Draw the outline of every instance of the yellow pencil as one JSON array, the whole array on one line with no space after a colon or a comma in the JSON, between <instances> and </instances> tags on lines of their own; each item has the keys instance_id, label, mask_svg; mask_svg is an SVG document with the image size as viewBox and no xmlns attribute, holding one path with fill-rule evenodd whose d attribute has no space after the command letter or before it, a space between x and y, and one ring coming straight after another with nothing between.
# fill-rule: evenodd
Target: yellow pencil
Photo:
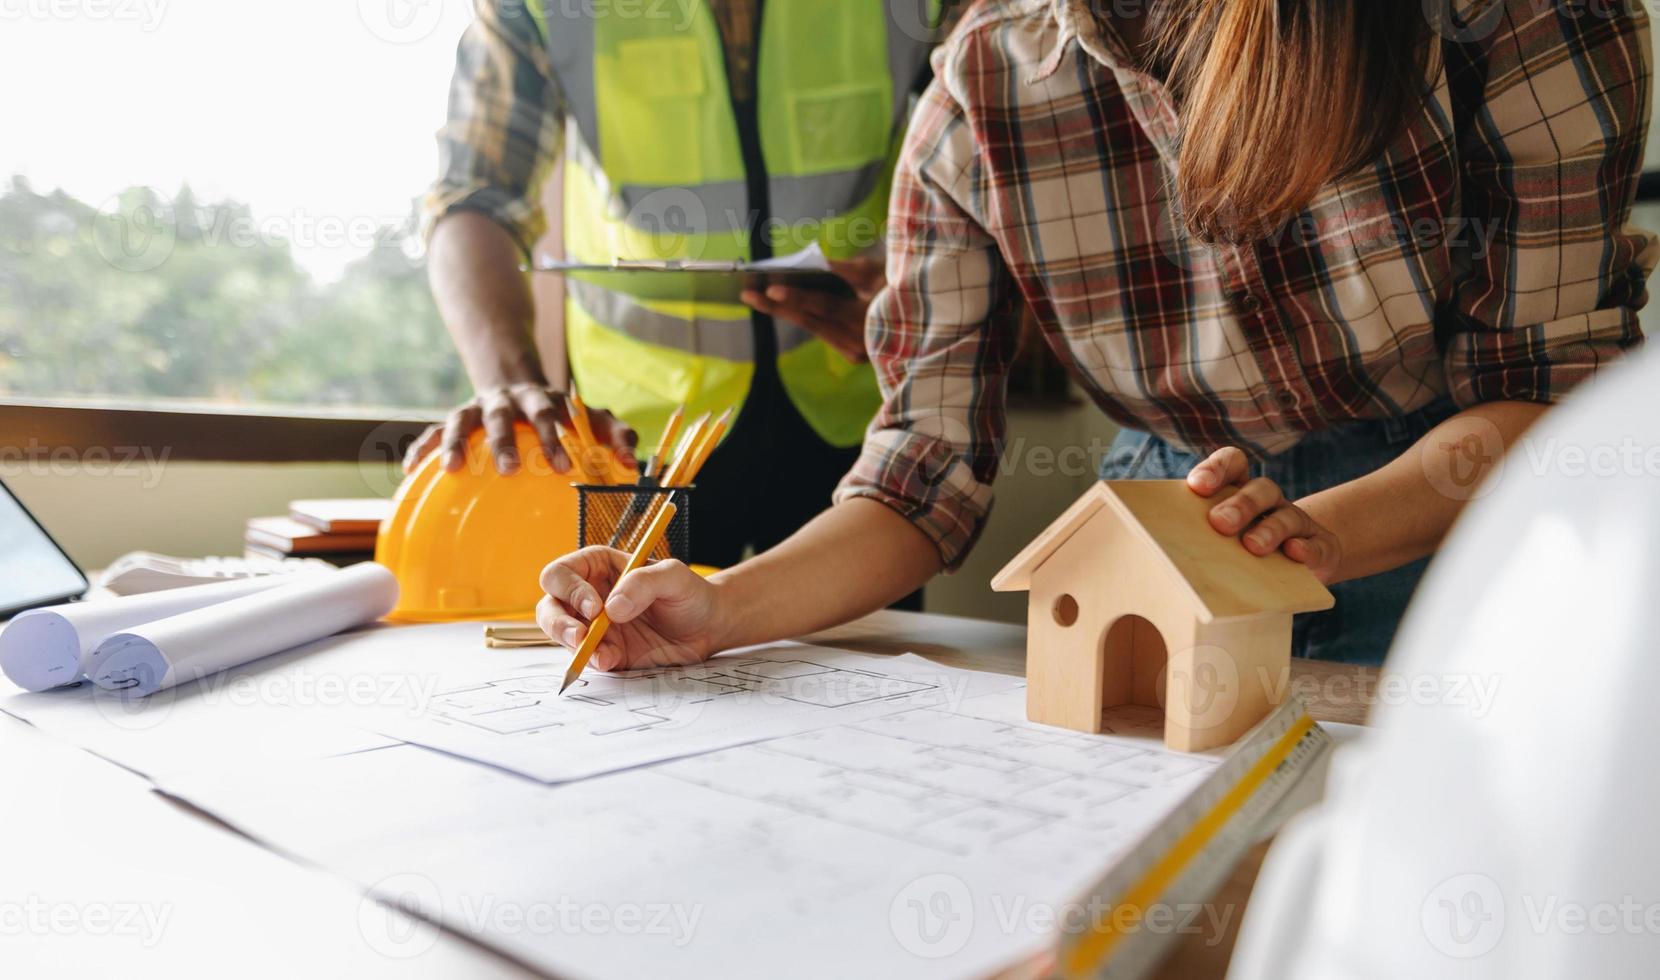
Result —
<instances>
[{"instance_id":1,"label":"yellow pencil","mask_svg":"<svg viewBox=\"0 0 1660 980\"><path fill-rule=\"evenodd\" d=\"M567 396L567 409L578 432L590 455L588 469L602 478L599 482L610 484L630 484L636 482L639 476L637 469L621 459L611 447L601 444L595 434L588 411L579 394L573 389Z\"/></svg>"},{"instance_id":2,"label":"yellow pencil","mask_svg":"<svg viewBox=\"0 0 1660 980\"><path fill-rule=\"evenodd\" d=\"M671 451L684 419L685 406L683 402L673 410L667 421L655 453L648 464L644 476L654 477L661 473L665 460L665 455Z\"/></svg>"},{"instance_id":3,"label":"yellow pencil","mask_svg":"<svg viewBox=\"0 0 1660 980\"><path fill-rule=\"evenodd\" d=\"M667 464L668 468L660 479L660 486L678 486L678 477L690 463L704 435L712 421L710 413L705 413L694 421L684 434L671 462Z\"/></svg>"},{"instance_id":4,"label":"yellow pencil","mask_svg":"<svg viewBox=\"0 0 1660 980\"><path fill-rule=\"evenodd\" d=\"M707 461L727 429L734 410L729 408L714 421L696 449L691 463L679 475L681 485L689 485Z\"/></svg>"},{"instance_id":5,"label":"yellow pencil","mask_svg":"<svg viewBox=\"0 0 1660 980\"><path fill-rule=\"evenodd\" d=\"M643 566L662 539L677 510L673 502L667 502L656 514L639 544L630 557L618 579L619 584L630 573ZM591 622L587 633L565 674L560 693L564 692L583 671L610 625L610 618L603 608Z\"/></svg>"},{"instance_id":6,"label":"yellow pencil","mask_svg":"<svg viewBox=\"0 0 1660 980\"><path fill-rule=\"evenodd\" d=\"M578 482L589 484L602 483L607 481L596 479L588 464L585 447L577 433L559 421L555 420L555 427L558 441L571 461L573 472Z\"/></svg>"},{"instance_id":7,"label":"yellow pencil","mask_svg":"<svg viewBox=\"0 0 1660 980\"><path fill-rule=\"evenodd\" d=\"M678 447L672 447L672 440L681 425L685 408L683 404L675 409L666 426L656 454L642 476L635 482L648 487L651 478L657 477L659 486L667 485L662 479L669 472L671 447L676 461L695 448L691 443L691 431ZM610 547L617 547L632 538L641 520L648 512L654 496L648 488L633 495L628 507L620 519L608 543ZM707 414L692 424L696 432L708 419Z\"/></svg>"}]
</instances>

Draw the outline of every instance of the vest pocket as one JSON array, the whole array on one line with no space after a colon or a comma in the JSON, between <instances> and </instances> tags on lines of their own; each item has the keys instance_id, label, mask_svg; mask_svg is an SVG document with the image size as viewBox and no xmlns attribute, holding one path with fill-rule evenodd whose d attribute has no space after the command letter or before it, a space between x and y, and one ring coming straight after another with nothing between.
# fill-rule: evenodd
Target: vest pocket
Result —
<instances>
[{"instance_id":1,"label":"vest pocket","mask_svg":"<svg viewBox=\"0 0 1660 980\"><path fill-rule=\"evenodd\" d=\"M615 59L602 59L597 67L599 125L602 135L600 157L606 173L617 183L653 186L694 186L706 180L704 162L709 88L701 47L693 36L626 39L617 45Z\"/></svg>"},{"instance_id":2,"label":"vest pocket","mask_svg":"<svg viewBox=\"0 0 1660 980\"><path fill-rule=\"evenodd\" d=\"M859 169L882 158L888 146L891 117L887 87L879 82L820 88L790 93L792 173L801 175Z\"/></svg>"}]
</instances>

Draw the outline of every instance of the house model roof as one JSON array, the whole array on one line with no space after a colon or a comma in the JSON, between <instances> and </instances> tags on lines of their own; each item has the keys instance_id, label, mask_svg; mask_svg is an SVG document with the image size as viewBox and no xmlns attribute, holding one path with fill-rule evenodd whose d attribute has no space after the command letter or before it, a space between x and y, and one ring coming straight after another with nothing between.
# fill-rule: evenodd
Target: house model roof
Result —
<instances>
[{"instance_id":1,"label":"house model roof","mask_svg":"<svg viewBox=\"0 0 1660 980\"><path fill-rule=\"evenodd\" d=\"M1277 552L1263 557L1249 554L1237 539L1217 533L1208 523L1207 512L1223 495L1203 499L1179 480L1098 481L992 579L995 591L1029 591L1035 571L1066 544L1075 532L1105 509L1118 517L1128 532L1140 535L1148 546L1148 554L1162 559L1188 589L1204 621L1270 613L1297 613L1332 608L1333 596L1306 567Z\"/></svg>"}]
</instances>

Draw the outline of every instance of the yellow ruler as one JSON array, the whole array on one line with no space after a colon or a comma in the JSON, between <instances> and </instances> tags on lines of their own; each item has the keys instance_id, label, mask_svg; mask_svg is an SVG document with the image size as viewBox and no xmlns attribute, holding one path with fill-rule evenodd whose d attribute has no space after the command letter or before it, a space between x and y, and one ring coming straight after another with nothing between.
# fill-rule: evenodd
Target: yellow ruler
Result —
<instances>
[{"instance_id":1,"label":"yellow ruler","mask_svg":"<svg viewBox=\"0 0 1660 980\"><path fill-rule=\"evenodd\" d=\"M1150 972L1166 954L1178 931L1150 925L1150 913L1168 921L1171 913L1196 906L1210 899L1247 851L1276 824L1276 810L1307 773L1314 770L1331 748L1331 737L1314 723L1300 699L1292 698L1249 733L1203 784L1124 859L1087 891L1080 907L1100 910L1086 928L1063 937L1056 961L1058 974L1069 978L1092 977L1133 980Z\"/></svg>"}]
</instances>

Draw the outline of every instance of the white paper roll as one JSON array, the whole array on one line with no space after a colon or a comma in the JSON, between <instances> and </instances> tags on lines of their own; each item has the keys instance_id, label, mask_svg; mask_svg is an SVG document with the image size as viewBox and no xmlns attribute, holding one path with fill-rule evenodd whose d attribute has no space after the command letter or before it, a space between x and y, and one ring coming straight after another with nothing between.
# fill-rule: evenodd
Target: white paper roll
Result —
<instances>
[{"instance_id":1,"label":"white paper roll","mask_svg":"<svg viewBox=\"0 0 1660 980\"><path fill-rule=\"evenodd\" d=\"M141 625L107 637L81 664L86 676L101 687L141 697L377 620L395 608L399 586L389 569L366 561L330 575L306 576L266 591Z\"/></svg>"},{"instance_id":2,"label":"white paper roll","mask_svg":"<svg viewBox=\"0 0 1660 980\"><path fill-rule=\"evenodd\" d=\"M109 635L140 625L271 589L287 581L285 576L275 575L225 581L137 595L96 599L26 611L13 618L0 633L0 668L12 682L29 691L39 691L74 683L82 678L81 661Z\"/></svg>"}]
</instances>

